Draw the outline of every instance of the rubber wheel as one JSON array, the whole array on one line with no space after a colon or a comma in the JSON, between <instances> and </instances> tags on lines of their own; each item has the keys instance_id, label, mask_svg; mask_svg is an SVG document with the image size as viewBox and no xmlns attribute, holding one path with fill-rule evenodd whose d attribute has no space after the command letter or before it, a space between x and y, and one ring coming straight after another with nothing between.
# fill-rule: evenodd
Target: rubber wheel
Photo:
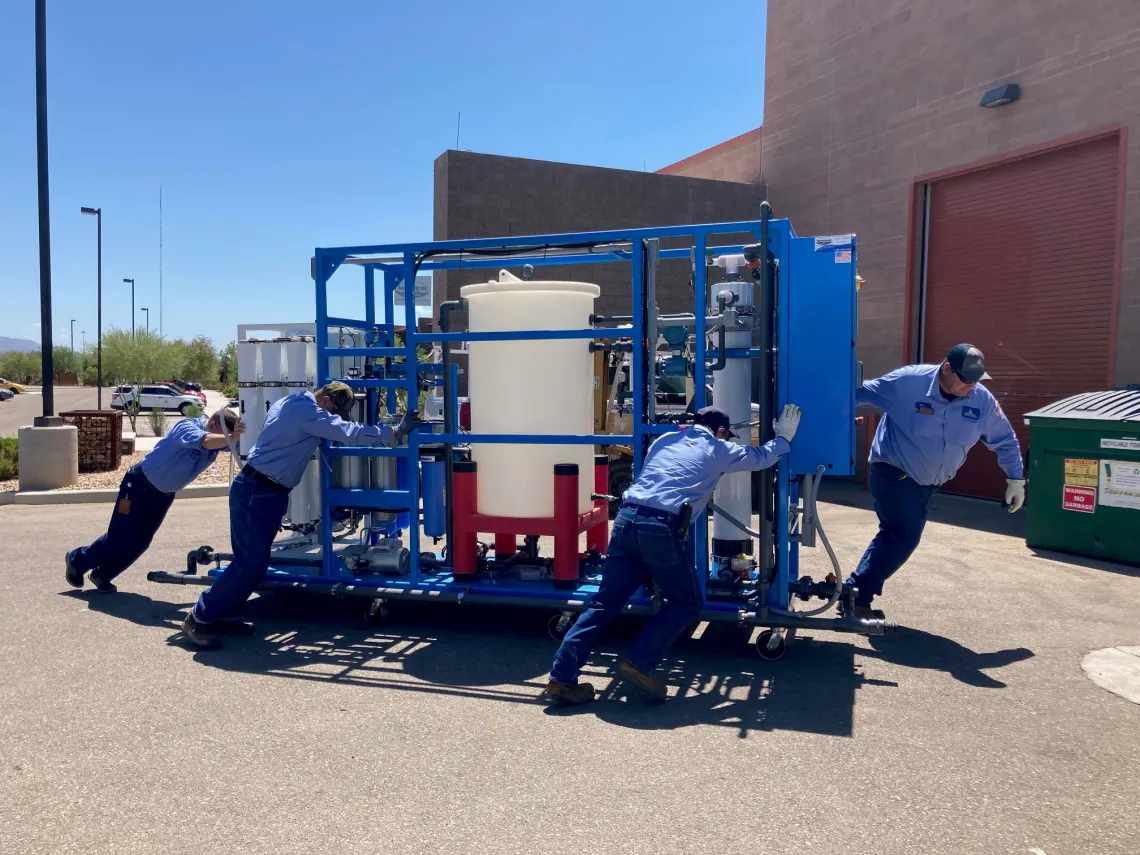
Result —
<instances>
[{"instance_id":1,"label":"rubber wheel","mask_svg":"<svg viewBox=\"0 0 1140 855\"><path fill-rule=\"evenodd\" d=\"M633 483L633 465L632 460L621 458L609 460L608 469L608 494L617 498L609 503L609 519L615 518L621 505L621 498L624 493Z\"/></svg>"},{"instance_id":2,"label":"rubber wheel","mask_svg":"<svg viewBox=\"0 0 1140 855\"><path fill-rule=\"evenodd\" d=\"M365 619L367 623L372 626L379 626L384 624L388 621L390 614L389 608L387 604L374 601L370 601L365 610Z\"/></svg>"},{"instance_id":3,"label":"rubber wheel","mask_svg":"<svg viewBox=\"0 0 1140 855\"><path fill-rule=\"evenodd\" d=\"M769 644L773 636L773 630L765 630L758 637L756 643L757 652L761 658L770 661L774 661L783 657L786 651L786 642L784 638L780 637L775 647L770 649Z\"/></svg>"},{"instance_id":4,"label":"rubber wheel","mask_svg":"<svg viewBox=\"0 0 1140 855\"><path fill-rule=\"evenodd\" d=\"M196 405L186 402L179 406L178 410L181 415L186 416L189 409Z\"/></svg>"}]
</instances>

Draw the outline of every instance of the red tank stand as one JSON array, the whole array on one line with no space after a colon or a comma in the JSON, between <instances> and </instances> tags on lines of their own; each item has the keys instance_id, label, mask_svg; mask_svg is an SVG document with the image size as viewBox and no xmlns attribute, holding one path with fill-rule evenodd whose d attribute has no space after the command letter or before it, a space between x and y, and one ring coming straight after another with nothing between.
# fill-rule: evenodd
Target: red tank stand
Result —
<instances>
[{"instance_id":1,"label":"red tank stand","mask_svg":"<svg viewBox=\"0 0 1140 855\"><path fill-rule=\"evenodd\" d=\"M578 537L583 532L587 532L587 549L605 554L608 538L608 502L604 499L595 500L592 510L578 514L578 464L556 464L554 468L554 516L549 518L504 517L477 513L477 464L472 461L459 461L454 464L452 508L454 545L449 546L455 581L469 581L477 578L478 533L494 533L497 555L508 555L517 549L517 535L554 536L554 586L561 588L573 588L579 585ZM608 459L598 454L594 467L594 492L604 496L608 485Z\"/></svg>"}]
</instances>

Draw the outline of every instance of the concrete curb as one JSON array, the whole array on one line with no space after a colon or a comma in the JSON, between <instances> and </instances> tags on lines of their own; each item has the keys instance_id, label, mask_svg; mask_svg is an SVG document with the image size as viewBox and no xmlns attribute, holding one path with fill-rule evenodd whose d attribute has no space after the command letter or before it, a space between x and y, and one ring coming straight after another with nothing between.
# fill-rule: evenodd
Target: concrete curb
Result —
<instances>
[{"instance_id":1,"label":"concrete curb","mask_svg":"<svg viewBox=\"0 0 1140 855\"><path fill-rule=\"evenodd\" d=\"M118 489L106 489L102 490L65 490L34 492L30 491L11 491L0 493L0 506L9 505L49 505L66 504L109 503L115 501L118 495ZM214 485L191 485L178 492L175 498L205 498L226 496L229 492L229 484L218 484Z\"/></svg>"}]
</instances>

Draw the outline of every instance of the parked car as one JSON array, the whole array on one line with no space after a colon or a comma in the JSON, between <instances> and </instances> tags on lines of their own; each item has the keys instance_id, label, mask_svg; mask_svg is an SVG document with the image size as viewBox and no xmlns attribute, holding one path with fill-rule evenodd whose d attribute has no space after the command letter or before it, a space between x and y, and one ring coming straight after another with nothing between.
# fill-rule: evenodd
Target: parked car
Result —
<instances>
[{"instance_id":1,"label":"parked car","mask_svg":"<svg viewBox=\"0 0 1140 855\"><path fill-rule=\"evenodd\" d=\"M202 406L203 400L192 394L183 394L171 386L155 384L142 386L139 390L139 401L142 412L157 409L168 411L175 410L184 415L191 406ZM110 405L112 409L123 409L133 398L136 388L128 384L119 387L112 393Z\"/></svg>"},{"instance_id":2,"label":"parked car","mask_svg":"<svg viewBox=\"0 0 1140 855\"><path fill-rule=\"evenodd\" d=\"M14 397L15 393L7 388L0 388L0 401L8 400Z\"/></svg>"},{"instance_id":3,"label":"parked car","mask_svg":"<svg viewBox=\"0 0 1140 855\"><path fill-rule=\"evenodd\" d=\"M157 384L158 385L168 386L176 390L178 394L192 394L198 397L204 406L206 401L206 397L199 384L190 382L177 381L176 380Z\"/></svg>"},{"instance_id":4,"label":"parked car","mask_svg":"<svg viewBox=\"0 0 1140 855\"><path fill-rule=\"evenodd\" d=\"M6 390L16 394L19 394L25 392L25 386L22 384L16 383L0 377L0 389Z\"/></svg>"}]
</instances>

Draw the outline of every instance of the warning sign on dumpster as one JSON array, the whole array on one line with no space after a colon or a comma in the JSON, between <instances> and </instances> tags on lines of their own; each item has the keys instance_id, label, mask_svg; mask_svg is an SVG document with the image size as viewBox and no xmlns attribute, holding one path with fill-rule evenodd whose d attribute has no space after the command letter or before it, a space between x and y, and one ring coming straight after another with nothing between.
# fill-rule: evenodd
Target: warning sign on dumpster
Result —
<instances>
[{"instance_id":1,"label":"warning sign on dumpster","mask_svg":"<svg viewBox=\"0 0 1140 855\"><path fill-rule=\"evenodd\" d=\"M1068 510L1087 513L1095 513L1097 501L1097 488L1065 484L1063 488L1063 509Z\"/></svg>"},{"instance_id":2,"label":"warning sign on dumpster","mask_svg":"<svg viewBox=\"0 0 1140 855\"><path fill-rule=\"evenodd\" d=\"M1071 485L1093 487L1098 486L1098 461L1093 459L1083 459L1065 458L1064 463L1064 484Z\"/></svg>"},{"instance_id":3,"label":"warning sign on dumpster","mask_svg":"<svg viewBox=\"0 0 1140 855\"><path fill-rule=\"evenodd\" d=\"M1122 508L1140 509L1140 463L1114 460L1102 460L1100 464L1100 502L1104 505Z\"/></svg>"}]
</instances>

